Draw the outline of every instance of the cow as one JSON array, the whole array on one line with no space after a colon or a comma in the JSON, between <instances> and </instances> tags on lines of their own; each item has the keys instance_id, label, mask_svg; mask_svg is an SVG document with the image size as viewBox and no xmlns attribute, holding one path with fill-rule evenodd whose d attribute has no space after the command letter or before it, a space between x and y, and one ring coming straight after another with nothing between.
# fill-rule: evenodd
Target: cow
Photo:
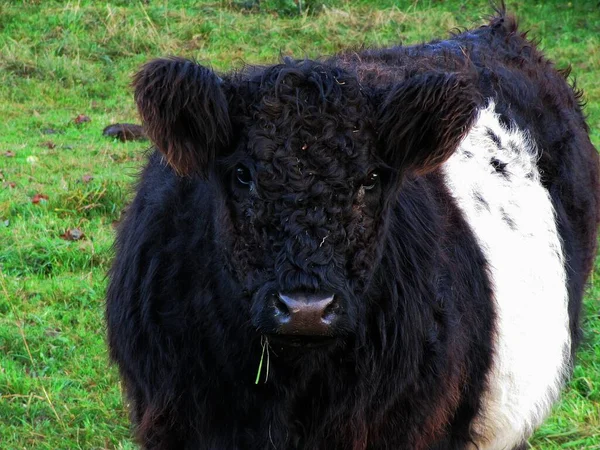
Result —
<instances>
[{"instance_id":1,"label":"cow","mask_svg":"<svg viewBox=\"0 0 600 450\"><path fill-rule=\"evenodd\" d=\"M134 78L135 99L146 131L155 148L140 176L136 195L118 231L115 258L109 277L106 312L110 356L121 372L138 443L145 449L280 449L375 450L520 449L550 411L570 373L581 334L579 324L582 298L595 256L600 212L599 157L589 138L580 93L518 28L516 20L500 8L485 26L421 45L351 51L315 60L286 58L271 66L252 66L221 74L190 60L174 57L149 61Z\"/></svg>"}]
</instances>

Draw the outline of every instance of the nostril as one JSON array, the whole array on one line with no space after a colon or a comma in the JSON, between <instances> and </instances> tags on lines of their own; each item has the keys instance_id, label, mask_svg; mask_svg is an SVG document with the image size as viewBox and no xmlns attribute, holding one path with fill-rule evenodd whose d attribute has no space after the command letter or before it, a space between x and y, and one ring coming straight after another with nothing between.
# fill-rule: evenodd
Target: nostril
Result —
<instances>
[{"instance_id":1,"label":"nostril","mask_svg":"<svg viewBox=\"0 0 600 450\"><path fill-rule=\"evenodd\" d=\"M287 322L290 318L291 312L289 306L280 298L276 294L272 298L272 303L275 317L280 323Z\"/></svg>"},{"instance_id":2,"label":"nostril","mask_svg":"<svg viewBox=\"0 0 600 450\"><path fill-rule=\"evenodd\" d=\"M334 299L327 305L323 311L322 318L323 321L327 323L331 323L335 318L338 314L340 309L339 303L338 303L336 298L332 298Z\"/></svg>"},{"instance_id":3,"label":"nostril","mask_svg":"<svg viewBox=\"0 0 600 450\"><path fill-rule=\"evenodd\" d=\"M274 296L274 302L273 300L275 311L276 309L276 313L287 315L289 315L290 311L288 307L281 299L276 296Z\"/></svg>"}]
</instances>

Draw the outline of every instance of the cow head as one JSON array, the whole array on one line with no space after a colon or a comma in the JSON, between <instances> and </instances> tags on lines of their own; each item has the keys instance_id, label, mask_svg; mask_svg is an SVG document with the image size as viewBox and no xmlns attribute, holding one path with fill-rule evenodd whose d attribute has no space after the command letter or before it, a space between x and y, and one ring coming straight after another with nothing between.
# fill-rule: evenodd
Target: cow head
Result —
<instances>
[{"instance_id":1,"label":"cow head","mask_svg":"<svg viewBox=\"0 0 600 450\"><path fill-rule=\"evenodd\" d=\"M208 178L218 186L217 239L230 266L231 275L247 294L251 321L260 333L305 341L349 335L369 308L364 299L385 243L388 217L404 178L435 171L453 152L476 116L479 98L471 81L456 74L426 72L383 87L362 86L356 76L342 69L314 61L289 61L267 68L256 68L221 79L210 70L184 59L165 59L148 63L135 78L135 97L148 134L176 173L202 184Z\"/></svg>"}]
</instances>

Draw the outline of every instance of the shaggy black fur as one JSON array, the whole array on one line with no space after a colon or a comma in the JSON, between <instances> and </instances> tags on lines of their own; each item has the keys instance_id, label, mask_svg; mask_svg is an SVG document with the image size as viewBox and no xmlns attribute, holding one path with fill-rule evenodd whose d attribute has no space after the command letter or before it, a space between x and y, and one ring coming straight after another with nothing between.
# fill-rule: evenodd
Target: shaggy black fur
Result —
<instances>
[{"instance_id":1,"label":"shaggy black fur","mask_svg":"<svg viewBox=\"0 0 600 450\"><path fill-rule=\"evenodd\" d=\"M575 343L579 335L578 318L584 283L592 267L600 209L597 154L589 140L578 96L555 69L516 28L515 21L501 14L484 27L425 45L350 53L322 61L290 61L270 67L255 67L219 78L210 70L183 59L156 60L145 66L135 79L135 95L147 132L157 147L141 177L137 194L119 231L107 299L107 316L110 350L124 380L139 441L147 449L461 449L473 438L469 425L478 411L493 353L494 313L484 257L463 217L449 196L438 167L451 155L486 98L493 98L504 121L529 129L542 152L540 166L555 207L568 264L571 324ZM277 292L333 292L340 301L340 320L331 330L331 338L317 344L276 338L277 327L268 318L269 299ZM254 384L263 353L259 384Z\"/></svg>"}]
</instances>

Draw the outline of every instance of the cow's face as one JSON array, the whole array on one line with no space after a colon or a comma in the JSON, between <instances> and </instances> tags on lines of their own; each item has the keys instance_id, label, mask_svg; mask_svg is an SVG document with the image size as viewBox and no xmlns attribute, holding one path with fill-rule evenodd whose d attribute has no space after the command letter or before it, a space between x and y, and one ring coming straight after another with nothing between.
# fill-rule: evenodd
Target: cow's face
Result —
<instances>
[{"instance_id":1,"label":"cow's face","mask_svg":"<svg viewBox=\"0 0 600 450\"><path fill-rule=\"evenodd\" d=\"M218 181L224 212L218 215L217 229L228 230L218 236L236 280L248 294L252 322L261 333L303 341L342 336L352 332L359 319L367 314L368 307L363 300L385 242L385 220L404 176L433 171L451 154L474 118L477 100L467 81L450 74L428 74L410 78L398 85L375 88L361 85L355 76L343 70L312 61L290 62L221 80L209 70L185 60L159 60L149 64L136 76L136 99L150 137L180 176L201 175Z\"/></svg>"},{"instance_id":2,"label":"cow's face","mask_svg":"<svg viewBox=\"0 0 600 450\"><path fill-rule=\"evenodd\" d=\"M367 284L375 262L377 236L381 224L382 202L389 170L377 155L373 107L355 79L342 71L311 63L275 66L255 76L232 81L230 112L234 128L239 130L233 153L226 158L223 164L228 174L229 204L236 238L232 243L232 262L238 277L253 296L253 319L262 331L307 335L333 335L350 330L360 309L356 296Z\"/></svg>"}]
</instances>

